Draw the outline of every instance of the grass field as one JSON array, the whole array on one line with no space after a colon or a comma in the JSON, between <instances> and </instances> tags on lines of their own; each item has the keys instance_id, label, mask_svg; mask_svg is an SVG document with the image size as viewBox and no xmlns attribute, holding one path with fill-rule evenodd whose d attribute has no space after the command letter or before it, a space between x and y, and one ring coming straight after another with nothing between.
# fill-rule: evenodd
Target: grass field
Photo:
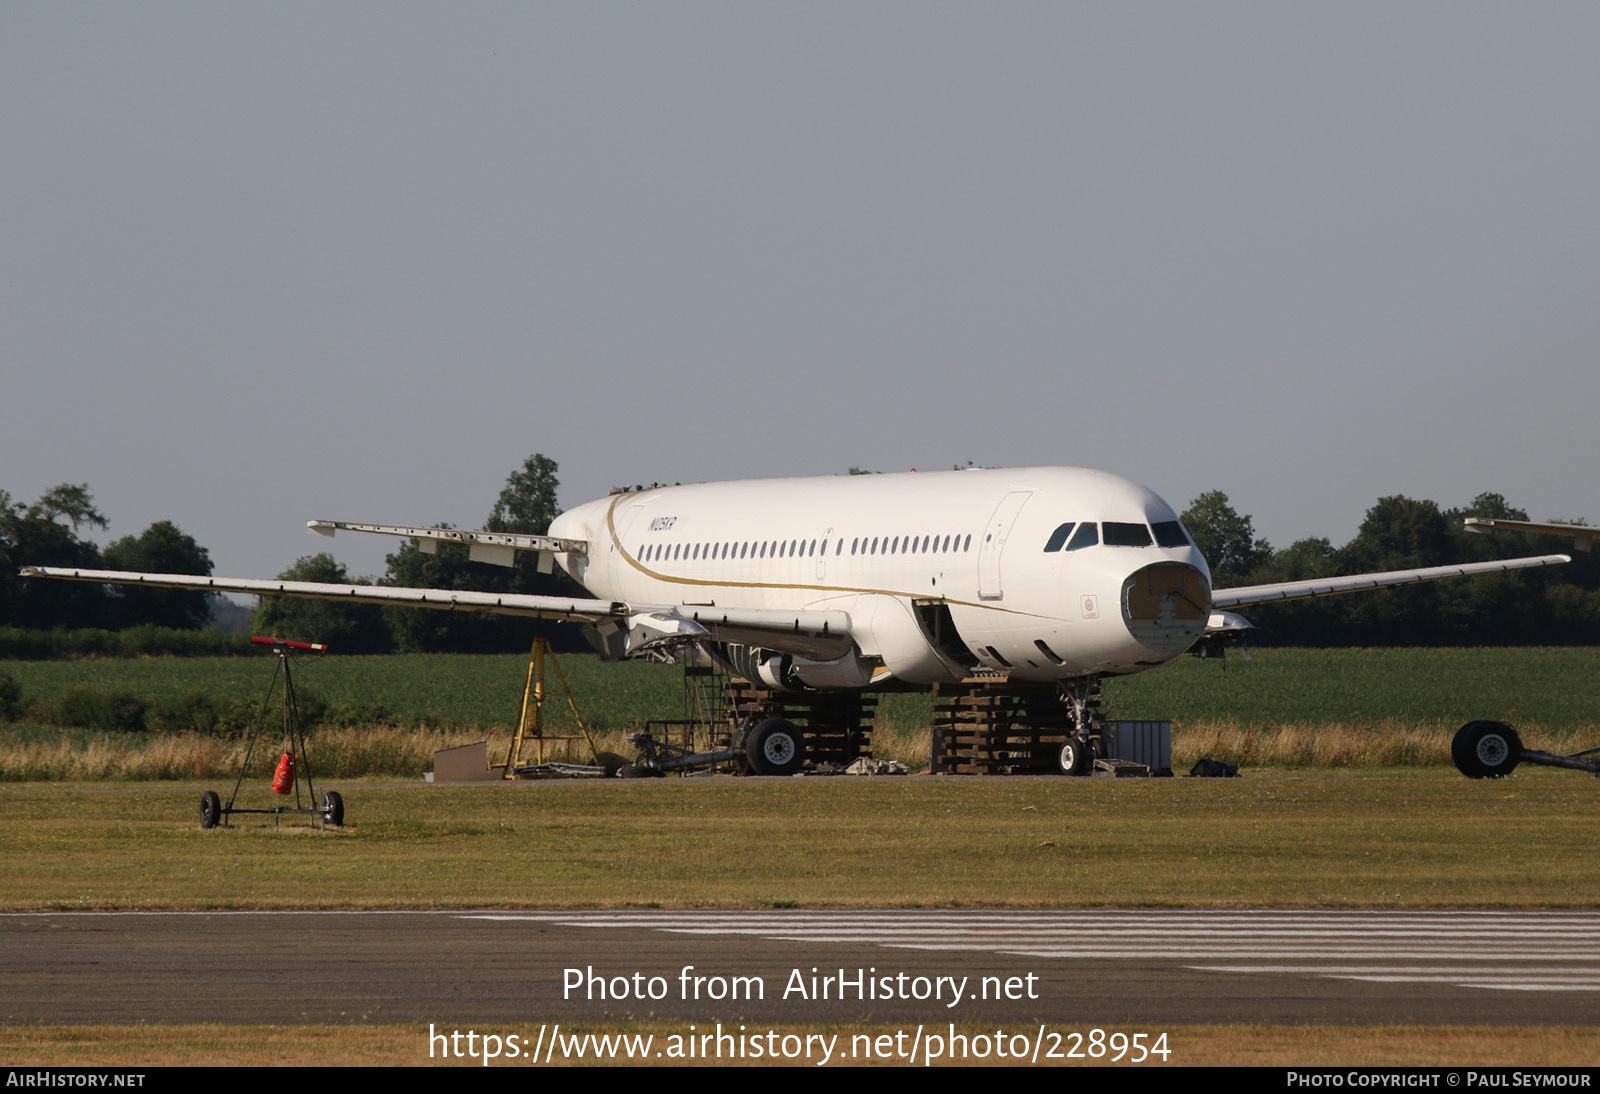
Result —
<instances>
[{"instance_id":1,"label":"grass field","mask_svg":"<svg viewBox=\"0 0 1600 1094\"><path fill-rule=\"evenodd\" d=\"M685 907L1206 906L1589 907L1600 892L1600 861L1585 853L1600 815L1593 777L1535 768L1495 782L1471 782L1447 771L1273 772L1238 780L1144 780L982 779L958 777L608 780L462 786L342 784L350 827L323 832L246 815L230 830L200 831L196 819L201 786L12 784L0 787L0 909L680 906ZM240 805L263 804L272 795L258 786Z\"/></svg>"},{"instance_id":2,"label":"grass field","mask_svg":"<svg viewBox=\"0 0 1600 1094\"><path fill-rule=\"evenodd\" d=\"M1229 723L1241 726L1394 724L1455 727L1474 718L1497 718L1542 731L1589 730L1600 725L1600 647L1598 648L1262 650L1247 662L1235 654L1223 662L1183 657L1159 669L1106 683L1107 714L1112 717L1173 720L1183 724ZM405 724L506 725L514 720L528 661L520 655L331 656L296 660L296 685L336 705L384 707ZM170 699L195 690L259 702L273 674L270 655L256 657L119 659L4 663L0 667L21 682L26 702L46 702L76 685L129 690L149 700ZM683 676L677 667L635 662L601 664L591 656L569 655L561 660L585 721L602 729L641 725L646 719L678 716L684 708ZM881 697L882 722L902 726L926 726L930 701L923 694L892 694ZM548 708L553 726L571 724L564 700Z\"/></svg>"}]
</instances>

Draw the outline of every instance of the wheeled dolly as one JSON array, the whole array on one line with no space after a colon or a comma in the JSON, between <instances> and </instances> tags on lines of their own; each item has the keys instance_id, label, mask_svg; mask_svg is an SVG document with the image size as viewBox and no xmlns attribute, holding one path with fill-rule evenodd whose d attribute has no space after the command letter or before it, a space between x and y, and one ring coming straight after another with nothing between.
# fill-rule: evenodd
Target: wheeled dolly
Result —
<instances>
[{"instance_id":1,"label":"wheeled dolly","mask_svg":"<svg viewBox=\"0 0 1600 1094\"><path fill-rule=\"evenodd\" d=\"M233 814L254 814L273 815L276 824L283 814L303 814L313 817L317 826L344 825L345 811L342 797L337 791L327 790L318 803L306 746L306 740L293 685L289 656L291 651L323 653L328 649L327 645L253 636L252 644L270 646L277 657L277 666L264 698L260 713L247 741L246 750L233 791L225 804L215 791L205 791L200 802L200 822L203 830L226 824ZM294 806L284 804L255 809L240 807L236 803L256 743L261 734L280 676L283 680L282 703L285 740L298 776L302 769L308 800L302 805L300 777L293 778Z\"/></svg>"},{"instance_id":2,"label":"wheeled dolly","mask_svg":"<svg viewBox=\"0 0 1600 1094\"><path fill-rule=\"evenodd\" d=\"M1459 770L1468 777L1478 779L1503 777L1510 774L1521 762L1581 770L1600 776L1600 760L1594 759L1600 748L1593 748L1567 755L1560 755L1524 748L1517 732L1511 725L1500 721L1480 720L1467 723L1458 730L1452 742L1452 757Z\"/></svg>"}]
</instances>

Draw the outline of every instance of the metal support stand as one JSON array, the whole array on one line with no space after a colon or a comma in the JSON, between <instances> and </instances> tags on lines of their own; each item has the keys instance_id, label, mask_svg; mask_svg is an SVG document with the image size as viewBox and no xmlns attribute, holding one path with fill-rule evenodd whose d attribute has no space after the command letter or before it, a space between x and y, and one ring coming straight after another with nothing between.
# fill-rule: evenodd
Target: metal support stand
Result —
<instances>
[{"instance_id":1,"label":"metal support stand","mask_svg":"<svg viewBox=\"0 0 1600 1094\"><path fill-rule=\"evenodd\" d=\"M535 741L536 753L535 764L543 765L545 761L543 744L547 740L584 740L597 764L605 764L583 722L558 661L543 634L535 637L530 653L530 659L516 727L505 767L505 779L514 779L522 762L523 742L530 737ZM571 735L547 736L544 731L543 708L546 695L544 662L547 657L565 694L580 732L579 736Z\"/></svg>"}]
</instances>

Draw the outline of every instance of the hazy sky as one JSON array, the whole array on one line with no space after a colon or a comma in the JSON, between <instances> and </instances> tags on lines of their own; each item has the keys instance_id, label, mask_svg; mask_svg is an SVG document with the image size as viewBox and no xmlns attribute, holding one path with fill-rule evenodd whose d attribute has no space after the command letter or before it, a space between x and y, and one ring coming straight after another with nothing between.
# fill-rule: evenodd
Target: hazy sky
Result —
<instances>
[{"instance_id":1,"label":"hazy sky","mask_svg":"<svg viewBox=\"0 0 1600 1094\"><path fill-rule=\"evenodd\" d=\"M478 527L510 471L535 450L558 460L567 507L626 483L989 465L1080 464L1124 473L1182 507L1199 492L1222 488L1276 546L1313 534L1345 542L1377 496L1400 493L1457 506L1496 490L1537 517L1600 517L1594 438L1600 402L1600 4L855 3L293 4L7 3L0 14L0 488L25 501L58 482L88 482L118 537L170 518L211 550L219 575L264 577L330 545L358 574L382 571L382 540L308 537L307 517Z\"/></svg>"}]
</instances>

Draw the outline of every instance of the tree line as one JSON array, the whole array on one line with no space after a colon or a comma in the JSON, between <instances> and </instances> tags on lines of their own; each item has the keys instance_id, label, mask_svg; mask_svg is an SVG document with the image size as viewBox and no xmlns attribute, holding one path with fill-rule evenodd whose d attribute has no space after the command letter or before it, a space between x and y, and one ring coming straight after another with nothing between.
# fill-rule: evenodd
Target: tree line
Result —
<instances>
[{"instance_id":1,"label":"tree line","mask_svg":"<svg viewBox=\"0 0 1600 1094\"><path fill-rule=\"evenodd\" d=\"M1379 572L1556 553L1572 555L1571 564L1248 607L1241 612L1260 628L1251 641L1301 646L1579 645L1600 642L1600 561L1593 553L1574 551L1572 538L1503 531L1483 535L1466 531L1464 517L1529 520L1498 493L1482 493L1464 508L1442 509L1436 502L1397 495L1381 498L1369 509L1355 537L1337 548L1327 538L1306 538L1279 550L1255 535L1251 516L1237 514L1222 491L1212 491L1197 497L1179 517L1212 567L1214 588L1229 588L1368 572Z\"/></svg>"},{"instance_id":2,"label":"tree line","mask_svg":"<svg viewBox=\"0 0 1600 1094\"><path fill-rule=\"evenodd\" d=\"M155 627L187 632L206 627L213 614L213 597L205 592L21 579L17 569L29 565L206 575L214 573L209 552L170 521L158 521L138 536L120 538L102 549L83 535L108 526L85 484L55 486L30 506L0 490L0 627L59 634ZM327 643L342 653L526 651L539 621L451 612L262 598L252 618L252 633ZM427 554L413 538L386 557L386 572L375 584L568 596L587 596L565 573L539 574L533 555L520 552L514 567L469 562L465 546L441 543L437 554ZM557 463L537 452L511 473L481 528L496 532L544 534L559 512ZM345 584L373 584L372 579L353 576L329 553L304 556L278 575L280 579ZM577 628L551 627L548 635L561 649L585 648ZM56 644L63 653L84 644L64 637ZM173 652L188 652L191 643L170 643ZM14 643L34 651L38 644Z\"/></svg>"},{"instance_id":3,"label":"tree line","mask_svg":"<svg viewBox=\"0 0 1600 1094\"><path fill-rule=\"evenodd\" d=\"M1464 508L1442 509L1434 502L1395 496L1378 499L1351 540L1338 548L1325 538L1307 538L1279 550L1255 535L1251 516L1238 514L1222 491L1210 491L1196 498L1180 517L1209 563L1218 588L1560 552L1574 554L1571 565L1251 607L1244 613L1261 628L1252 641L1303 646L1393 646L1587 644L1600 642L1600 560L1560 537L1501 532L1483 536L1464 531L1466 516L1529 519L1499 494L1482 493ZM208 593L20 579L19 566L38 565L210 575L210 553L170 521L156 521L142 532L99 547L83 535L108 527L86 484L63 484L26 505L0 490L0 626L31 631L122 631L139 626L194 631L209 624L213 603ZM253 633L328 643L341 652L439 651L496 652L526 649L540 624L534 620L320 601L262 599L252 621ZM307 555L276 576L286 580L575 596L588 595L562 572L539 574L532 554L520 554L513 568L470 562L464 545L443 544L432 554L410 539L386 557L386 572L375 580L353 576L330 553ZM559 512L557 462L535 452L511 473L481 527L496 532L544 534ZM562 649L584 648L578 627L554 625L547 633Z\"/></svg>"}]
</instances>

